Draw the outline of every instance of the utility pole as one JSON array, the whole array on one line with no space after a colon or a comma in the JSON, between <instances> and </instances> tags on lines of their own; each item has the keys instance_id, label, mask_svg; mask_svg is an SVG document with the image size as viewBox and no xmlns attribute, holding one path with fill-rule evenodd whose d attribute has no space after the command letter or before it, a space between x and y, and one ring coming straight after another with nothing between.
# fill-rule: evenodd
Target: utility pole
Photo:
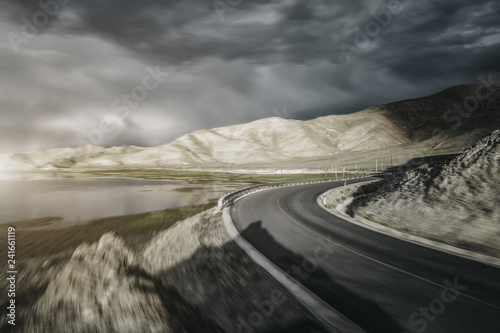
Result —
<instances>
[{"instance_id":1,"label":"utility pole","mask_svg":"<svg viewBox=\"0 0 500 333\"><path fill-rule=\"evenodd\" d=\"M378 173L378 159L376 159L376 173Z\"/></svg>"},{"instance_id":2,"label":"utility pole","mask_svg":"<svg viewBox=\"0 0 500 333\"><path fill-rule=\"evenodd\" d=\"M393 161L392 156L392 152L391 155L391 170L392 176L394 176Z\"/></svg>"}]
</instances>

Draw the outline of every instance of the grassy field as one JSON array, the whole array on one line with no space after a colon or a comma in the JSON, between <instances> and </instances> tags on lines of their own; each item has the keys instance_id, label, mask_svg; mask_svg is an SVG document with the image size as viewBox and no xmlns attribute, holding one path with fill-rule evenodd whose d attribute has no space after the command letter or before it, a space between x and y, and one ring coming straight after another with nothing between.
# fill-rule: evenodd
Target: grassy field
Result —
<instances>
[{"instance_id":1,"label":"grassy field","mask_svg":"<svg viewBox=\"0 0 500 333\"><path fill-rule=\"evenodd\" d=\"M168 209L161 211L123 216L94 219L81 224L59 228L49 228L37 229L33 227L45 227L61 219L60 217L49 217L8 223L0 225L0 231L3 235L7 235L7 229L10 225L16 228L16 259L20 260L28 258L66 253L71 253L81 244L85 242L91 243L98 241L103 234L113 232L124 239L128 246L135 250L140 249L143 243L150 239L154 233L169 228L177 222L211 208L216 204L205 204Z\"/></svg>"},{"instance_id":2,"label":"grassy field","mask_svg":"<svg viewBox=\"0 0 500 333\"><path fill-rule=\"evenodd\" d=\"M197 205L168 209L161 211L131 215L95 219L76 225L57 228L50 227L51 224L61 220L61 217L46 217L8 223L0 225L0 232L5 236L8 225L16 227L17 255L18 259L39 257L72 252L81 244L85 242L91 243L98 241L103 234L113 232L124 239L128 246L136 250L156 232L167 229L178 221L190 217L215 206L216 202L211 204ZM223 172L168 170L160 169L133 169L129 170L97 170L80 172L86 176L103 177L125 177L149 179L160 179L186 181L192 183L237 183L256 184L323 178L326 174L285 174L281 175L263 174L247 174ZM353 175L345 173L346 178ZM334 173L327 176L334 177ZM4 236L0 236L3 241Z\"/></svg>"},{"instance_id":3,"label":"grassy field","mask_svg":"<svg viewBox=\"0 0 500 333\"><path fill-rule=\"evenodd\" d=\"M107 177L127 177L149 179L182 180L194 183L213 182L245 182L258 184L267 183L289 181L324 178L326 173L316 174L256 174L223 172L217 171L212 172L208 171L189 171L160 169L126 169L122 170L91 170L81 172L90 176ZM345 177L350 177L358 174L345 173ZM335 177L335 174L327 173L326 177Z\"/></svg>"}]
</instances>

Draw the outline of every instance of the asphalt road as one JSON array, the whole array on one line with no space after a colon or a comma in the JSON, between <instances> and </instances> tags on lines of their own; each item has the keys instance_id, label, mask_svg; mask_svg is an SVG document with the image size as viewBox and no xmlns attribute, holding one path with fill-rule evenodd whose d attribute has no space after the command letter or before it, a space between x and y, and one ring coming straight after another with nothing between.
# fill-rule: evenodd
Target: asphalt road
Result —
<instances>
[{"instance_id":1,"label":"asphalt road","mask_svg":"<svg viewBox=\"0 0 500 333\"><path fill-rule=\"evenodd\" d=\"M231 216L240 234L264 255L299 282L347 317L369 332L482 332L500 332L500 269L393 238L350 223L329 213L318 206L316 202L318 195L331 188L342 185L344 181L273 189L256 193L240 199L231 207ZM365 180L348 180L348 184Z\"/></svg>"}]
</instances>

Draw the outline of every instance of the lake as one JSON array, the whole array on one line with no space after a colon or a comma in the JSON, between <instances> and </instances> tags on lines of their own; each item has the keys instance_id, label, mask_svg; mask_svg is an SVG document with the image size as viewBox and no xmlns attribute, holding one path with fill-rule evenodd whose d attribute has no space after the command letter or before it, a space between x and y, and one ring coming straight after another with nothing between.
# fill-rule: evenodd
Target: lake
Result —
<instances>
[{"instance_id":1,"label":"lake","mask_svg":"<svg viewBox=\"0 0 500 333\"><path fill-rule=\"evenodd\" d=\"M181 181L137 179L131 178L76 178L59 180L0 180L0 223L10 222L52 216L61 216L62 220L52 226L57 226L81 223L96 218L134 214L190 205L201 204L215 201L221 196L238 188L248 186L248 184L217 184L213 183L193 184Z\"/></svg>"}]
</instances>

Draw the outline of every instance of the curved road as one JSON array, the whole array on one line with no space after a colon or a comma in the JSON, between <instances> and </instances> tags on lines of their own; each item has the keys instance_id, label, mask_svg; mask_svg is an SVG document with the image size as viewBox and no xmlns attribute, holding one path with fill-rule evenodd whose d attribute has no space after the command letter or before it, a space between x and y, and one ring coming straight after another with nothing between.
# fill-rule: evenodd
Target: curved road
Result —
<instances>
[{"instance_id":1,"label":"curved road","mask_svg":"<svg viewBox=\"0 0 500 333\"><path fill-rule=\"evenodd\" d=\"M241 198L231 208L231 216L239 233L257 249L288 274L348 318L369 332L482 332L500 332L500 269L403 241L350 223L329 213L318 206L316 200L321 193L331 188L342 185L344 181L273 189L260 192ZM349 185L367 179L348 181Z\"/></svg>"}]
</instances>

